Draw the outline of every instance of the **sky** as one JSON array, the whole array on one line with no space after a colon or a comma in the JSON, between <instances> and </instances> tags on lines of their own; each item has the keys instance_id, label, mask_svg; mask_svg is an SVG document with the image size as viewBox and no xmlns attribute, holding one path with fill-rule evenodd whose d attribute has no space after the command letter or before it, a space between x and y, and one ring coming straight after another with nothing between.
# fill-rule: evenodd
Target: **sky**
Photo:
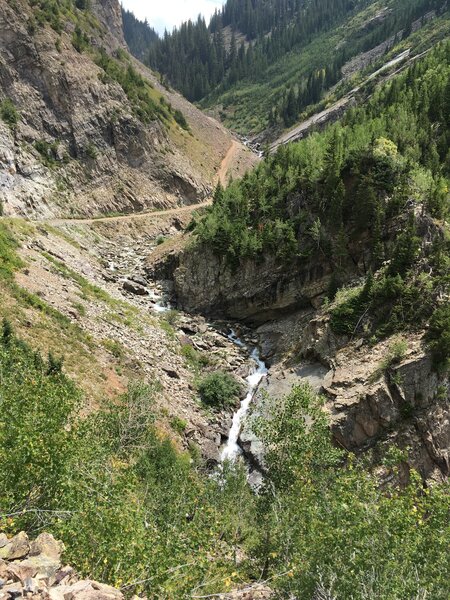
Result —
<instances>
[{"instance_id":1,"label":"sky","mask_svg":"<svg viewBox=\"0 0 450 600\"><path fill-rule=\"evenodd\" d=\"M160 33L163 33L166 28L170 31L176 26L189 19L193 20L197 18L198 14L202 14L208 22L209 18L214 12L216 8L220 8L223 4L223 0L122 0L123 6L134 13L136 17L144 21L146 17L151 26Z\"/></svg>"}]
</instances>

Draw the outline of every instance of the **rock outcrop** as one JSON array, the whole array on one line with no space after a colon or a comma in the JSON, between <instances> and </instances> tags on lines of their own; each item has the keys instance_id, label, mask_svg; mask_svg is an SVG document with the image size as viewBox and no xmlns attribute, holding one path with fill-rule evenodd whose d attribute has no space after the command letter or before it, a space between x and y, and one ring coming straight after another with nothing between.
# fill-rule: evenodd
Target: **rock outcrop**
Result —
<instances>
[{"instance_id":1,"label":"rock outcrop","mask_svg":"<svg viewBox=\"0 0 450 600\"><path fill-rule=\"evenodd\" d=\"M450 475L450 421L448 410L450 399L450 388L447 375L437 373L429 356L423 351L423 340L421 336L415 335L406 337L408 348L406 356L400 363L385 368L381 366L389 347L389 341L380 343L374 348L353 343L337 353L332 381L323 388L328 400L327 406L331 416L333 433L339 444L353 451L360 451L376 447L375 454L381 453L384 446L395 445L405 450L408 456L406 463L420 472L425 479L439 480Z\"/></svg>"},{"instance_id":2,"label":"rock outcrop","mask_svg":"<svg viewBox=\"0 0 450 600\"><path fill-rule=\"evenodd\" d=\"M81 579L72 567L66 565L62 562L61 555L64 550L64 545L48 533L42 533L34 540L30 542L26 533L22 532L9 539L5 534L0 534L0 600L11 600L21 597L32 598L36 600L124 600L122 592L110 586L90 580Z\"/></svg>"},{"instance_id":3,"label":"rock outcrop","mask_svg":"<svg viewBox=\"0 0 450 600\"><path fill-rule=\"evenodd\" d=\"M234 270L226 259L201 248L189 248L183 251L176 250L159 258L154 256L149 257L146 268L149 277L159 279L172 281L174 297L178 306L188 312L198 312L213 317L223 317L255 323L265 322L304 307L311 307L320 302L320 298L327 290L332 274L331 265L318 256L308 261L296 261L290 266L283 265L272 256L265 256L258 264L253 260L242 260L238 270Z\"/></svg>"},{"instance_id":4,"label":"rock outcrop","mask_svg":"<svg viewBox=\"0 0 450 600\"><path fill-rule=\"evenodd\" d=\"M61 13L56 24L42 18L40 6L21 0L12 3L0 0L0 104L10 99L16 114L0 120L0 199L5 214L41 218L81 215L92 216L114 212L132 212L198 202L208 196L213 186L222 161L233 142L239 147L239 156L231 167L235 174L254 160L251 152L235 142L229 132L177 95L162 88L150 71L125 53L120 6L117 0L96 0L87 11L78 10L73 4L71 16ZM125 73L129 68L144 76L154 107L153 116L143 117L118 77L113 77L100 66L99 54L102 49ZM189 123L190 131L183 130L170 115L169 104L182 111Z\"/></svg>"}]
</instances>

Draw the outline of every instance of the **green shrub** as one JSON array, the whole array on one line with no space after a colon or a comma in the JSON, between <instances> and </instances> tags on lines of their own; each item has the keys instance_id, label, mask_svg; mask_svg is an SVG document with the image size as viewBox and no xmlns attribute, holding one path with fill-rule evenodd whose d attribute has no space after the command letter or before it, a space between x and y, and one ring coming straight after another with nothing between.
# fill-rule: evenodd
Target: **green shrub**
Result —
<instances>
[{"instance_id":1,"label":"green shrub","mask_svg":"<svg viewBox=\"0 0 450 600\"><path fill-rule=\"evenodd\" d=\"M126 350L123 345L119 342L115 340L111 339L106 339L102 341L102 344L108 352L110 352L115 358L120 359L124 358L126 355Z\"/></svg>"},{"instance_id":2,"label":"green shrub","mask_svg":"<svg viewBox=\"0 0 450 600\"><path fill-rule=\"evenodd\" d=\"M401 489L381 491L379 477L365 469L362 461L337 449L333 443L321 401L308 385L295 388L287 397L268 401L263 411L264 417L256 420L254 430L267 450L265 454L266 476L258 497L258 517L263 525L258 529L255 547L261 569L268 565L266 575L285 573L273 581L277 598L330 598L360 600L424 598L429 590L432 597L441 600L448 598L449 585L446 579L448 556L448 486L438 486L425 490L421 478L412 470L409 483ZM387 452L390 468L398 473L399 464L407 459L407 451L395 449Z\"/></svg>"},{"instance_id":3,"label":"green shrub","mask_svg":"<svg viewBox=\"0 0 450 600\"><path fill-rule=\"evenodd\" d=\"M11 127L14 127L18 122L20 116L11 99L7 98L0 103L0 116L3 121Z\"/></svg>"},{"instance_id":4,"label":"green shrub","mask_svg":"<svg viewBox=\"0 0 450 600\"><path fill-rule=\"evenodd\" d=\"M81 26L77 25L74 32L72 36L72 44L77 51L81 53L87 49L90 45L88 36L86 34L80 27Z\"/></svg>"},{"instance_id":5,"label":"green shrub","mask_svg":"<svg viewBox=\"0 0 450 600\"><path fill-rule=\"evenodd\" d=\"M177 324L180 314L176 309L170 309L163 313L162 318L168 323L173 326Z\"/></svg>"},{"instance_id":6,"label":"green shrub","mask_svg":"<svg viewBox=\"0 0 450 600\"><path fill-rule=\"evenodd\" d=\"M90 144L89 142L85 148L85 151L86 155L94 160L98 157L98 150L94 144L90 142Z\"/></svg>"},{"instance_id":7,"label":"green shrub","mask_svg":"<svg viewBox=\"0 0 450 600\"><path fill-rule=\"evenodd\" d=\"M449 368L450 364L450 306L447 304L436 309L432 317L427 335L434 362L436 366L445 370Z\"/></svg>"},{"instance_id":8,"label":"green shrub","mask_svg":"<svg viewBox=\"0 0 450 600\"><path fill-rule=\"evenodd\" d=\"M174 327L165 319L163 318L164 317L160 318L160 325L161 329L165 332L170 339L175 339L176 335Z\"/></svg>"},{"instance_id":9,"label":"green shrub","mask_svg":"<svg viewBox=\"0 0 450 600\"><path fill-rule=\"evenodd\" d=\"M174 118L175 120L181 128L189 132L189 125L186 120L183 114L180 110L176 109L174 112Z\"/></svg>"},{"instance_id":10,"label":"green shrub","mask_svg":"<svg viewBox=\"0 0 450 600\"><path fill-rule=\"evenodd\" d=\"M75 0L75 6L80 10L85 10L89 8L90 4L90 0Z\"/></svg>"},{"instance_id":11,"label":"green shrub","mask_svg":"<svg viewBox=\"0 0 450 600\"><path fill-rule=\"evenodd\" d=\"M170 424L173 430L180 435L183 435L185 431L187 426L187 422L183 419L182 419L177 416L173 416L170 421Z\"/></svg>"},{"instance_id":12,"label":"green shrub","mask_svg":"<svg viewBox=\"0 0 450 600\"><path fill-rule=\"evenodd\" d=\"M79 395L74 386L61 372L62 362L50 354L48 362L14 337L9 326L4 321L2 338L0 342L0 365L2 376L2 384L0 392L0 450L2 457L0 464L0 486L2 490L0 508L4 510L14 506L25 509L24 518L29 523L37 519L34 509L60 509L62 483L67 479L70 458L73 448L73 435L68 428L70 417L79 400Z\"/></svg>"},{"instance_id":13,"label":"green shrub","mask_svg":"<svg viewBox=\"0 0 450 600\"><path fill-rule=\"evenodd\" d=\"M52 142L48 142L44 140L35 140L34 145L35 149L40 153L41 158L44 165L50 168L55 166L57 162L57 154L58 144L56 141Z\"/></svg>"},{"instance_id":14,"label":"green shrub","mask_svg":"<svg viewBox=\"0 0 450 600\"><path fill-rule=\"evenodd\" d=\"M224 408L236 405L236 400L239 395L241 388L236 379L231 375L225 372L217 371L206 376L199 382L198 389L201 400L207 405L214 408Z\"/></svg>"},{"instance_id":15,"label":"green shrub","mask_svg":"<svg viewBox=\"0 0 450 600\"><path fill-rule=\"evenodd\" d=\"M331 318L330 323L334 332L340 335L353 335L361 318L364 314L367 307L368 299L368 295L361 286L353 288L343 288L336 293L331 312Z\"/></svg>"},{"instance_id":16,"label":"green shrub","mask_svg":"<svg viewBox=\"0 0 450 600\"><path fill-rule=\"evenodd\" d=\"M210 365L211 361L208 355L195 349L191 344L184 344L181 349L181 353L190 367L199 372L201 369Z\"/></svg>"},{"instance_id":17,"label":"green shrub","mask_svg":"<svg viewBox=\"0 0 450 600\"><path fill-rule=\"evenodd\" d=\"M381 369L386 370L395 365L400 363L404 358L408 349L407 341L399 337L398 339L394 340L389 347L388 352L382 362Z\"/></svg>"}]
</instances>

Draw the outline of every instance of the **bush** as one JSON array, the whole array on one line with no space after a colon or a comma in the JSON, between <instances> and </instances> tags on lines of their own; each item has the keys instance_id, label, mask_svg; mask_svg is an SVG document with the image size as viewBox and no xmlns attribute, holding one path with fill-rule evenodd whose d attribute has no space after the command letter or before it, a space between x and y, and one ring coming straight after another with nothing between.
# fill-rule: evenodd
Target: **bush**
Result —
<instances>
[{"instance_id":1,"label":"bush","mask_svg":"<svg viewBox=\"0 0 450 600\"><path fill-rule=\"evenodd\" d=\"M202 401L209 406L216 408L224 408L235 405L238 396L241 390L241 387L234 377L224 372L218 371L208 375L202 379L198 386L198 390Z\"/></svg>"},{"instance_id":2,"label":"bush","mask_svg":"<svg viewBox=\"0 0 450 600\"><path fill-rule=\"evenodd\" d=\"M174 431L180 435L183 435L185 431L187 426L187 422L183 419L182 419L177 416L175 416L171 418L170 423L171 427Z\"/></svg>"},{"instance_id":3,"label":"bush","mask_svg":"<svg viewBox=\"0 0 450 600\"><path fill-rule=\"evenodd\" d=\"M435 366L445 369L448 369L450 365L450 306L446 305L436 309L431 319L429 330L427 335Z\"/></svg>"},{"instance_id":4,"label":"bush","mask_svg":"<svg viewBox=\"0 0 450 600\"><path fill-rule=\"evenodd\" d=\"M386 370L395 365L400 363L404 358L406 354L408 347L407 343L403 338L398 338L392 342L390 346L387 354L382 363L381 369Z\"/></svg>"},{"instance_id":5,"label":"bush","mask_svg":"<svg viewBox=\"0 0 450 600\"><path fill-rule=\"evenodd\" d=\"M195 349L194 347L189 344L184 344L181 349L181 353L190 367L197 371L211 364L211 361L208 355Z\"/></svg>"},{"instance_id":6,"label":"bush","mask_svg":"<svg viewBox=\"0 0 450 600\"><path fill-rule=\"evenodd\" d=\"M35 140L34 145L35 149L39 152L43 164L49 168L54 166L57 160L57 147L58 145L56 141L50 143L44 140Z\"/></svg>"},{"instance_id":7,"label":"bush","mask_svg":"<svg viewBox=\"0 0 450 600\"><path fill-rule=\"evenodd\" d=\"M187 131L189 130L189 126L183 114L180 110L176 109L174 113L174 118L175 120L183 129Z\"/></svg>"},{"instance_id":8,"label":"bush","mask_svg":"<svg viewBox=\"0 0 450 600\"><path fill-rule=\"evenodd\" d=\"M78 25L77 25L74 32L72 36L72 44L77 51L81 53L89 47L89 39L85 32L84 33Z\"/></svg>"},{"instance_id":9,"label":"bush","mask_svg":"<svg viewBox=\"0 0 450 600\"><path fill-rule=\"evenodd\" d=\"M2 120L11 127L14 127L18 123L19 117L19 113L15 107L11 99L7 98L0 103L0 115Z\"/></svg>"},{"instance_id":10,"label":"bush","mask_svg":"<svg viewBox=\"0 0 450 600\"><path fill-rule=\"evenodd\" d=\"M0 511L13 507L24 510L24 518L28 524L38 516L33 511L38 509L55 510L61 508L60 502L63 483L68 475L70 458L73 450L73 434L68 426L73 412L79 400L79 395L74 385L61 373L62 363L50 354L48 362L15 337L9 324L6 320L3 324L3 334L0 343L0 367L2 375L0 398L0 451L2 458L0 462L0 486L2 490L0 502Z\"/></svg>"},{"instance_id":11,"label":"bush","mask_svg":"<svg viewBox=\"0 0 450 600\"><path fill-rule=\"evenodd\" d=\"M337 292L331 311L331 318L330 322L332 330L339 335L353 335L361 318L366 310L368 303L368 291L361 287L343 288Z\"/></svg>"}]
</instances>

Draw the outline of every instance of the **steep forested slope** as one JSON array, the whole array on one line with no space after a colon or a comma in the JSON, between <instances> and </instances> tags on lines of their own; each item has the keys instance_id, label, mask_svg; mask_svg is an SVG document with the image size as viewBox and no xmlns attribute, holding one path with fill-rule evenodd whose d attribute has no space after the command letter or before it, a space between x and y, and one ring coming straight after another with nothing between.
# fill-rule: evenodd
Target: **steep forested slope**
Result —
<instances>
[{"instance_id":1,"label":"steep forested slope","mask_svg":"<svg viewBox=\"0 0 450 600\"><path fill-rule=\"evenodd\" d=\"M221 272L226 282L225 271L251 275L250 264L254 263L254 302L247 296L247 308L240 316L254 317L285 291L288 305L281 303L278 307L283 310L309 300L300 294L312 289L314 295L326 293L332 298L341 284L356 276L371 274L360 296L334 318L335 329L349 334L360 328L368 334L384 335L408 327L421 327L448 291L448 232L444 223L449 213L448 178L450 173L449 150L450 44L442 44L406 72L378 89L366 106L349 111L342 121L321 134L314 134L302 142L283 147L240 181L216 190L214 204L195 226L194 233L205 257L205 247L222 262ZM219 286L207 288L200 275L190 278L184 273L179 289L181 301L187 305L233 312L233 302L240 293L235 283L228 294ZM298 295L290 297L292 282L297 282ZM303 270L319 271L322 275L303 275ZM310 281L311 277L321 281L314 287ZM443 360L448 358L448 346L446 342ZM275 299L273 292L277 280Z\"/></svg>"},{"instance_id":2,"label":"steep forested slope","mask_svg":"<svg viewBox=\"0 0 450 600\"><path fill-rule=\"evenodd\" d=\"M389 52L399 51L403 44L424 49L449 30L448 21L443 25L438 18L448 9L445 0L391 0L387 3L367 0L331 2L327 0L255 2L234 2L230 0L212 19L209 27L201 17L196 23L187 23L150 46L146 60L189 99L201 102L204 107L220 109L222 117L227 124L244 132L258 132L269 126L282 128L293 124L308 106L317 104L335 84ZM126 38L132 45L133 35ZM427 29L428 21L436 22ZM362 57L360 61L351 62L358 56Z\"/></svg>"},{"instance_id":3,"label":"steep forested slope","mask_svg":"<svg viewBox=\"0 0 450 600\"><path fill-rule=\"evenodd\" d=\"M148 51L149 46L158 39L158 34L149 25L147 21L142 22L137 19L132 12L126 10L122 7L123 30L125 38L128 42L131 53L139 59L142 60Z\"/></svg>"}]
</instances>

